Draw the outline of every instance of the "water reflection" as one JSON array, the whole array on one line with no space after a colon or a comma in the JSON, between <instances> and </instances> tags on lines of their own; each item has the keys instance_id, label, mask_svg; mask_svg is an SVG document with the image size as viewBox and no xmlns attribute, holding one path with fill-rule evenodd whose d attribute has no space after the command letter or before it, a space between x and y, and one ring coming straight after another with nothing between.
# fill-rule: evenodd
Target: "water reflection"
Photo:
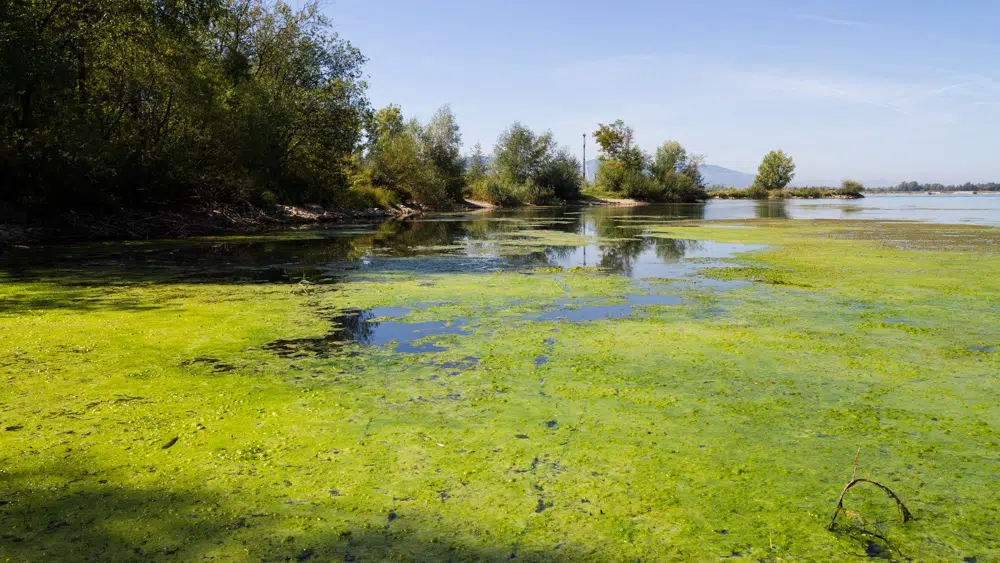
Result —
<instances>
[{"instance_id":1,"label":"water reflection","mask_svg":"<svg viewBox=\"0 0 1000 563\"><path fill-rule=\"evenodd\" d=\"M376 308L362 310L352 309L339 312L331 318L332 331L321 337L274 341L265 348L284 357L298 357L312 355L323 357L340 352L345 344L354 343L376 346L394 345L392 350L397 353L413 354L445 351L444 347L423 340L433 336L456 334L469 334L468 319L458 319L454 321L439 321L408 323L394 320L412 313L413 309L405 308Z\"/></svg>"},{"instance_id":2,"label":"water reflection","mask_svg":"<svg viewBox=\"0 0 1000 563\"><path fill-rule=\"evenodd\" d=\"M37 278L57 276L84 284L113 278L125 281L158 281L260 283L293 282L334 283L344 274L362 271L477 272L544 266L595 266L614 273L633 275L638 264L679 260L693 244L648 236L648 227L680 219L703 219L705 205L678 205L640 208L531 208L412 218L308 232L283 233L262 237L238 237L152 243L120 243L34 248L29 251L16 250L3 258L2 271L12 278ZM552 234L588 237L594 241L585 245L554 244Z\"/></svg>"},{"instance_id":3,"label":"water reflection","mask_svg":"<svg viewBox=\"0 0 1000 563\"><path fill-rule=\"evenodd\" d=\"M725 257L744 248L650 236L649 228L675 221L759 218L781 219L836 218L916 219L1000 225L1000 197L935 198L918 196L873 198L849 202L839 200L777 201L720 201L699 205L659 205L643 207L543 208L496 210L422 217L313 231L280 233L263 237L236 237L179 241L71 245L10 249L0 257L0 274L10 278L55 279L65 283L90 284L139 281L238 283L293 283L304 279L314 283L336 283L342 275L360 271L483 272L541 266L570 267L584 266L635 277L669 277L684 273L684 258Z\"/></svg>"},{"instance_id":4,"label":"water reflection","mask_svg":"<svg viewBox=\"0 0 1000 563\"><path fill-rule=\"evenodd\" d=\"M757 201L755 211L757 218L766 219L790 219L788 200L768 200L766 201Z\"/></svg>"}]
</instances>

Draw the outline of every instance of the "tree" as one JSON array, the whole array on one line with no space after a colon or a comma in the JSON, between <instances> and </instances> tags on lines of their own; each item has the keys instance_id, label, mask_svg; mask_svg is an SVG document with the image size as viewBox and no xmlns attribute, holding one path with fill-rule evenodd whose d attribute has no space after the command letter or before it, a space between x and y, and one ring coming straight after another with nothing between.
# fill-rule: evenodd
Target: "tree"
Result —
<instances>
[{"instance_id":1,"label":"tree","mask_svg":"<svg viewBox=\"0 0 1000 563\"><path fill-rule=\"evenodd\" d=\"M534 179L535 184L551 189L555 197L564 200L572 200L578 197L583 182L583 178L579 161L568 149L562 148L549 158L545 166Z\"/></svg>"},{"instance_id":2,"label":"tree","mask_svg":"<svg viewBox=\"0 0 1000 563\"><path fill-rule=\"evenodd\" d=\"M685 202L689 203L707 200L707 194L704 189L704 182L700 171L700 167L703 161L703 157L689 155L687 151L678 141L668 141L658 148L648 167L649 173L659 186L662 193L661 198L667 201Z\"/></svg>"},{"instance_id":3,"label":"tree","mask_svg":"<svg viewBox=\"0 0 1000 563\"><path fill-rule=\"evenodd\" d=\"M442 183L445 191L451 201L460 200L465 181L464 176L464 164L461 154L461 135L457 121L449 106L445 105L437 111L423 132L422 139L424 153L434 167L434 171L438 181Z\"/></svg>"},{"instance_id":4,"label":"tree","mask_svg":"<svg viewBox=\"0 0 1000 563\"><path fill-rule=\"evenodd\" d=\"M593 133L595 140L602 149L602 164L609 162L617 164L631 170L641 169L644 158L643 152L633 146L634 131L620 119L609 125L599 124L599 128Z\"/></svg>"},{"instance_id":5,"label":"tree","mask_svg":"<svg viewBox=\"0 0 1000 563\"><path fill-rule=\"evenodd\" d=\"M100 211L182 204L280 200L338 202L348 186L344 164L356 149L369 111L361 70L366 58L334 33L313 2L296 11L284 3L259 0L193 0L189 2L131 2L124 0L85 0L77 2L26 0L0 3L0 170L5 183L0 199L43 212L71 208Z\"/></svg>"},{"instance_id":6,"label":"tree","mask_svg":"<svg viewBox=\"0 0 1000 563\"><path fill-rule=\"evenodd\" d=\"M755 188L762 189L770 191L783 189L789 185L794 178L795 174L795 165L793 159L781 150L769 152L764 158L758 170L758 173L754 183Z\"/></svg>"},{"instance_id":7,"label":"tree","mask_svg":"<svg viewBox=\"0 0 1000 563\"><path fill-rule=\"evenodd\" d=\"M500 135L494 148L494 156L493 168L503 181L516 185L523 185L536 178L546 166L555 148L555 144L550 132L537 135L531 130L520 123L516 122Z\"/></svg>"},{"instance_id":8,"label":"tree","mask_svg":"<svg viewBox=\"0 0 1000 563\"><path fill-rule=\"evenodd\" d=\"M477 143L474 147L472 155L469 157L468 166L466 172L466 183L469 184L479 181L486 177L487 173L486 157L483 152L481 144Z\"/></svg>"},{"instance_id":9,"label":"tree","mask_svg":"<svg viewBox=\"0 0 1000 563\"><path fill-rule=\"evenodd\" d=\"M369 122L369 147L360 164L353 172L352 185L363 192L369 189L391 190L406 199L428 207L445 209L461 197L465 181L463 173L464 165L460 152L461 136L456 118L447 106L442 107L425 127L415 119L405 120L399 106L391 105L377 111Z\"/></svg>"},{"instance_id":10,"label":"tree","mask_svg":"<svg viewBox=\"0 0 1000 563\"><path fill-rule=\"evenodd\" d=\"M862 195L865 189L861 183L853 180L844 180L839 191L841 195L852 197L858 197Z\"/></svg>"}]
</instances>

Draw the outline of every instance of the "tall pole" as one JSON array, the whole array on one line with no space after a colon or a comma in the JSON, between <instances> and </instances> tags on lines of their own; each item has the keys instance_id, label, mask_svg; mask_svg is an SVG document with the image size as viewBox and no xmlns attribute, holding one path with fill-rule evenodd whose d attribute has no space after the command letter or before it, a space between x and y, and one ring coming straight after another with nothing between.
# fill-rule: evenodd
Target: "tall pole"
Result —
<instances>
[{"instance_id":1,"label":"tall pole","mask_svg":"<svg viewBox=\"0 0 1000 563\"><path fill-rule=\"evenodd\" d=\"M586 148L586 141L587 135L585 132L583 135L583 159L582 166L584 182L586 184L588 179L587 178L587 171Z\"/></svg>"}]
</instances>

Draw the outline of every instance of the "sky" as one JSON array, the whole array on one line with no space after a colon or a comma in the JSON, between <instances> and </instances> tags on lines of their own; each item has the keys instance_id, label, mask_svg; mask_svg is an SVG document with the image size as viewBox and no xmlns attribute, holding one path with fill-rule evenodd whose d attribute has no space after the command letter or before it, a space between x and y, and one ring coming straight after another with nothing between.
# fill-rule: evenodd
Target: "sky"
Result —
<instances>
[{"instance_id":1,"label":"sky","mask_svg":"<svg viewBox=\"0 0 1000 563\"><path fill-rule=\"evenodd\" d=\"M442 104L449 104L458 119L467 151L479 141L489 153L499 133L516 120L538 131L551 130L559 143L582 155L583 134L593 132L599 124L622 119L634 128L638 145L650 152L667 140L678 140L692 153L706 155L706 162L753 174L766 151L781 148L793 156L797 165L797 184L832 184L849 177L874 186L909 181L952 183L1000 181L1000 2L993 0L773 0L604 1L510 0L503 2L427 0L327 0L322 5L336 32L366 54L370 101L376 107L397 103L407 115L427 121ZM598 151L590 138L587 148L588 160Z\"/></svg>"}]
</instances>

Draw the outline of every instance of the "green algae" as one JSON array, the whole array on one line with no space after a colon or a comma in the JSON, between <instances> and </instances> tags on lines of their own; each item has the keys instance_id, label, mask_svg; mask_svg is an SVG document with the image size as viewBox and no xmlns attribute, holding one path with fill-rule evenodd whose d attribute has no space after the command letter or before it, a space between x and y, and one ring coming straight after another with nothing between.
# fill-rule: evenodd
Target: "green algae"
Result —
<instances>
[{"instance_id":1,"label":"green algae","mask_svg":"<svg viewBox=\"0 0 1000 563\"><path fill-rule=\"evenodd\" d=\"M846 507L877 523L893 554L925 561L1000 558L1000 408L995 404L1000 354L975 352L1000 342L1000 266L994 229L901 223L753 221L754 230L705 225L646 227L667 236L768 245L725 266L702 270L715 278L757 282L721 292L672 280L651 280L650 288L691 302L624 319L583 323L533 322L522 318L569 299L614 304L639 291L633 281L592 268L544 268L486 273L371 272L297 292L294 284L120 283L75 285L60 277L2 280L0 319L0 558L11 560L285 560L548 561L835 560L867 555L873 537L846 526L833 533L826 529L860 442L863 473L897 492L917 518L903 525L881 492L852 491ZM377 307L413 308L405 322L466 321L470 334L427 337L445 351L410 356L352 342L322 354L281 357L267 348L274 341L321 337L331 331L331 314ZM572 237L534 232L536 244L576 244Z\"/></svg>"}]
</instances>

